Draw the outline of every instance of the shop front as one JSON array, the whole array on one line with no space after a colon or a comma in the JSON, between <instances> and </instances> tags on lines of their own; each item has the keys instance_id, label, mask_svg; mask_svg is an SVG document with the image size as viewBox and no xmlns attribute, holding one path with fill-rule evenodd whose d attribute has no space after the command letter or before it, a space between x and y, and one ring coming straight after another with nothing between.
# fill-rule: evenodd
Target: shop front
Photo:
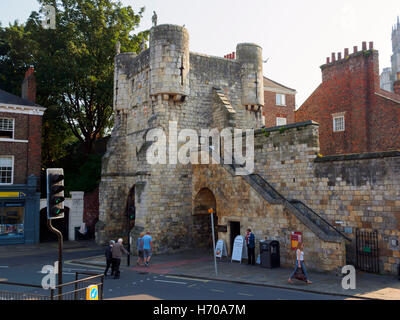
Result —
<instances>
[{"instance_id":1,"label":"shop front","mask_svg":"<svg viewBox=\"0 0 400 320\"><path fill-rule=\"evenodd\" d=\"M0 245L10 244L39 243L39 208L40 194L36 192L36 188L32 181L29 181L34 185L22 185L0 186Z\"/></svg>"}]
</instances>

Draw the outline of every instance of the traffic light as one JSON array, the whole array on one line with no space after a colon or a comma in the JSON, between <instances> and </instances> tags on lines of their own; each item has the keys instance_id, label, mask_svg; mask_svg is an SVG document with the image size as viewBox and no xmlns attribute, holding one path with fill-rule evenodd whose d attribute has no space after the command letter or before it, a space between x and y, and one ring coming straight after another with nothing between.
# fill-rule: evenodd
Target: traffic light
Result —
<instances>
[{"instance_id":1,"label":"traffic light","mask_svg":"<svg viewBox=\"0 0 400 320\"><path fill-rule=\"evenodd\" d=\"M131 206L130 208L129 206L128 213L128 218L130 221L135 220L136 215L135 212L135 210L136 212L135 207Z\"/></svg>"},{"instance_id":2,"label":"traffic light","mask_svg":"<svg viewBox=\"0 0 400 320\"><path fill-rule=\"evenodd\" d=\"M57 219L64 218L64 199L65 201L64 194L64 176L63 169L47 169L47 215L48 219Z\"/></svg>"}]
</instances>

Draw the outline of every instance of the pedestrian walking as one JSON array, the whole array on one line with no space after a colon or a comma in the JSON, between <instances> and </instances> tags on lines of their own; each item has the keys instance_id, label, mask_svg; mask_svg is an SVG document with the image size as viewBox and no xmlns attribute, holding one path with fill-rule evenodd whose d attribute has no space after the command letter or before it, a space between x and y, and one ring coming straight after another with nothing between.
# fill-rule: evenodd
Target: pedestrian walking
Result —
<instances>
[{"instance_id":1,"label":"pedestrian walking","mask_svg":"<svg viewBox=\"0 0 400 320\"><path fill-rule=\"evenodd\" d=\"M255 265L255 237L250 228L247 229L246 240L248 255L248 265Z\"/></svg>"},{"instance_id":2,"label":"pedestrian walking","mask_svg":"<svg viewBox=\"0 0 400 320\"><path fill-rule=\"evenodd\" d=\"M153 247L152 242L152 238L149 231L148 233L147 231L146 235L143 236L142 241L143 250L144 258L144 262L146 267L148 267L152 253Z\"/></svg>"},{"instance_id":3,"label":"pedestrian walking","mask_svg":"<svg viewBox=\"0 0 400 320\"><path fill-rule=\"evenodd\" d=\"M106 268L104 272L104 275L107 276L108 271L111 266L111 276L114 275L114 267L112 257L112 249L116 241L110 240L109 244L106 248L105 252L106 262Z\"/></svg>"},{"instance_id":4,"label":"pedestrian walking","mask_svg":"<svg viewBox=\"0 0 400 320\"><path fill-rule=\"evenodd\" d=\"M144 233L141 233L138 238L137 241L137 248L138 252L137 265L140 265L140 261L141 262L144 264L143 248L142 239L144 235Z\"/></svg>"},{"instance_id":5,"label":"pedestrian walking","mask_svg":"<svg viewBox=\"0 0 400 320\"><path fill-rule=\"evenodd\" d=\"M124 253L128 255L129 254L127 250L123 247L122 242L123 244L123 239L119 238L117 244L116 242L112 250L112 256L114 264L114 279L119 279L120 277L120 269L119 271L122 256L123 254Z\"/></svg>"},{"instance_id":6,"label":"pedestrian walking","mask_svg":"<svg viewBox=\"0 0 400 320\"><path fill-rule=\"evenodd\" d=\"M305 265L304 258L304 245L303 243L299 243L297 247L296 254L296 262L294 271L293 271L288 280L291 283L293 283L292 279L295 275L299 268L300 269L301 269L305 277L307 284L311 284L313 282L309 281L309 280Z\"/></svg>"}]
</instances>

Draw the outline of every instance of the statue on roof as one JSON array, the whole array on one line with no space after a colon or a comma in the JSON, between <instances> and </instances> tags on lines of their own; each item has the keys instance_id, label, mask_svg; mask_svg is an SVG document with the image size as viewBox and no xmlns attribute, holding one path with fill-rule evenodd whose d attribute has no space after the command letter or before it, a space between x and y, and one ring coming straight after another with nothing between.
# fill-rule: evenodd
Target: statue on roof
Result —
<instances>
[{"instance_id":1,"label":"statue on roof","mask_svg":"<svg viewBox=\"0 0 400 320\"><path fill-rule=\"evenodd\" d=\"M154 13L152 19L153 25L154 27L157 26L157 17L158 19L156 12L154 11L152 12Z\"/></svg>"}]
</instances>

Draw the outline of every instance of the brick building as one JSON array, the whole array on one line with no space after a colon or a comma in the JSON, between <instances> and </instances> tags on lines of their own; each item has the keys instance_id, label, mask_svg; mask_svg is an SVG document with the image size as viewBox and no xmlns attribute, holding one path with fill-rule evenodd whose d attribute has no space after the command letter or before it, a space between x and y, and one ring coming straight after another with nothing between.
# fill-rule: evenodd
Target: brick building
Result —
<instances>
[{"instance_id":1,"label":"brick building","mask_svg":"<svg viewBox=\"0 0 400 320\"><path fill-rule=\"evenodd\" d=\"M296 90L289 88L270 79L264 76L264 103L263 112L264 122L266 127L271 127L284 125L294 123L295 121L295 100Z\"/></svg>"},{"instance_id":2,"label":"brick building","mask_svg":"<svg viewBox=\"0 0 400 320\"><path fill-rule=\"evenodd\" d=\"M322 82L312 94L295 113L296 122L314 120L320 124L320 138L321 154L326 155L360 153L394 150L400 148L400 93L398 89L393 93L380 89L379 56L378 51L373 49L373 43L369 42L369 49L367 43L363 42L361 51L355 46L351 55L349 49L345 49L344 55L332 53L331 58L327 58L327 63L321 66L322 74Z\"/></svg>"},{"instance_id":3,"label":"brick building","mask_svg":"<svg viewBox=\"0 0 400 320\"><path fill-rule=\"evenodd\" d=\"M21 243L34 243L39 241L39 209L40 195L38 187L41 163L41 130L42 116L45 109L35 103L36 91L36 83L33 66L26 72L22 87L22 97L16 96L0 89L0 244Z\"/></svg>"}]
</instances>

